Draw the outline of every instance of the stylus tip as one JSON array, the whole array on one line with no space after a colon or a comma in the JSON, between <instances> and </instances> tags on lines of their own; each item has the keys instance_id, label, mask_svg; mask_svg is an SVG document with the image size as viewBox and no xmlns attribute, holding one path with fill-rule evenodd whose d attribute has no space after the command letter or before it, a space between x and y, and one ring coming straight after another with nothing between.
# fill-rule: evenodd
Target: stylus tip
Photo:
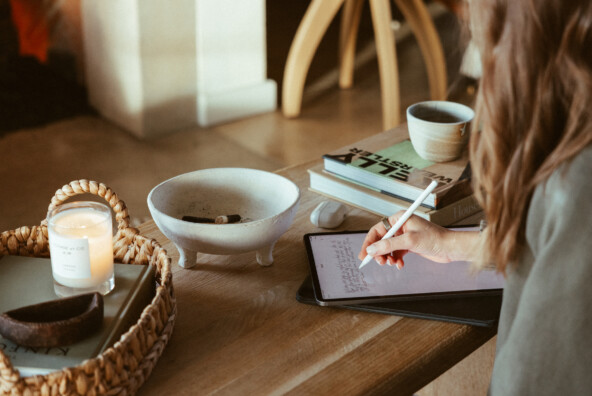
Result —
<instances>
[{"instance_id":1,"label":"stylus tip","mask_svg":"<svg viewBox=\"0 0 592 396\"><path fill-rule=\"evenodd\" d=\"M361 263L359 267L360 270L362 268L366 265L374 258L368 254Z\"/></svg>"}]
</instances>

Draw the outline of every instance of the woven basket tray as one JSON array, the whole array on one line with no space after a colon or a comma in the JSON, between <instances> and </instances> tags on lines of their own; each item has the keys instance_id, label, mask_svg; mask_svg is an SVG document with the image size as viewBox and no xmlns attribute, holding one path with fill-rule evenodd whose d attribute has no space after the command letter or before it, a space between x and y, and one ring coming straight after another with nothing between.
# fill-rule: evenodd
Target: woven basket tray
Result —
<instances>
[{"instance_id":1,"label":"woven basket tray","mask_svg":"<svg viewBox=\"0 0 592 396\"><path fill-rule=\"evenodd\" d=\"M129 227L129 217L125 203L109 188L103 184L92 181L81 180L71 182L57 191L48 208L58 206L72 196L88 193L104 198L115 212L118 229L114 239L114 257L116 263L151 265L155 267L156 279L155 296L149 305L143 310L139 319L114 345L95 358L87 360L75 367L71 367L42 376L21 377L8 358L0 350L0 394L82 395L103 394L134 394L147 379L162 353L172 333L176 314L176 302L173 289L171 266L171 261L166 252L155 240L140 236L139 230ZM23 227L0 234L0 256L11 255L42 257L49 257L47 222L43 220L39 226Z\"/></svg>"}]
</instances>

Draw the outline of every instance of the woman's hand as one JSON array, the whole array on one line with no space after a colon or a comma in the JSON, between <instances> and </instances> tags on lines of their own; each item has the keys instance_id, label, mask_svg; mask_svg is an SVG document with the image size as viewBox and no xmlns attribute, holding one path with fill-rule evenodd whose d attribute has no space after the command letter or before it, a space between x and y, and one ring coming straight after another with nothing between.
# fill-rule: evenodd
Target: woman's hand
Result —
<instances>
[{"instance_id":1,"label":"woman's hand","mask_svg":"<svg viewBox=\"0 0 592 396\"><path fill-rule=\"evenodd\" d=\"M393 237L384 240L380 240L387 232L382 222L375 225L370 229L364 241L358 257L363 260L366 255L371 255L381 265L387 264L401 269L404 265L403 256L408 252L413 252L433 261L443 263L460 260L472 261L478 242L478 232L462 232L452 231L437 225L413 214L403 225ZM403 210L388 218L391 225L396 223L403 214Z\"/></svg>"}]
</instances>

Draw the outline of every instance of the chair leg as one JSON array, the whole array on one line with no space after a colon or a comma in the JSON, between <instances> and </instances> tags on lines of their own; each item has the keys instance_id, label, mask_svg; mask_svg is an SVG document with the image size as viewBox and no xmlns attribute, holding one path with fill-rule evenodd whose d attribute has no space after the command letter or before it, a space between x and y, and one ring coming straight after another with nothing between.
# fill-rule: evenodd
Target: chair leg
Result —
<instances>
[{"instance_id":1,"label":"chair leg","mask_svg":"<svg viewBox=\"0 0 592 396\"><path fill-rule=\"evenodd\" d=\"M430 92L432 100L444 100L447 95L447 78L446 65L442 45L434 24L425 5L422 0L394 0L400 10L409 24L416 37L425 62L430 88Z\"/></svg>"},{"instance_id":2,"label":"chair leg","mask_svg":"<svg viewBox=\"0 0 592 396\"><path fill-rule=\"evenodd\" d=\"M394 37L391 27L392 14L389 0L370 0L370 5L376 42L381 90L383 121L383 129L390 129L396 126L400 123L400 92L396 51Z\"/></svg>"},{"instance_id":3,"label":"chair leg","mask_svg":"<svg viewBox=\"0 0 592 396\"><path fill-rule=\"evenodd\" d=\"M354 64L357 37L364 0L345 0L345 4L342 13L340 28L339 45L339 86L343 89L351 88L353 84Z\"/></svg>"},{"instance_id":4,"label":"chair leg","mask_svg":"<svg viewBox=\"0 0 592 396\"><path fill-rule=\"evenodd\" d=\"M282 110L284 115L289 118L296 117L300 114L304 86L307 73L314 55L318 46L330 23L345 0L312 0L297 30L288 55L284 72L282 91Z\"/></svg>"}]
</instances>

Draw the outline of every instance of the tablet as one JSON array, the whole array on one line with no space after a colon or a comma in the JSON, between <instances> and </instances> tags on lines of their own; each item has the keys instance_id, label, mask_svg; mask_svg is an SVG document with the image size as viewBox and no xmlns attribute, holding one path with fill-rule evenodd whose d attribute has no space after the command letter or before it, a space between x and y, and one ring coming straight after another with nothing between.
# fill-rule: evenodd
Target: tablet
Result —
<instances>
[{"instance_id":1,"label":"tablet","mask_svg":"<svg viewBox=\"0 0 592 396\"><path fill-rule=\"evenodd\" d=\"M496 294L501 295L504 281L503 276L494 271L473 271L469 262L460 261L448 263L436 263L411 252L404 256L405 267L400 270L390 266L382 266L373 261L359 270L360 261L357 257L368 231L351 231L347 232L333 232L311 233L303 235L307 253L314 292L319 305L339 305L391 301L451 298L491 295ZM471 231L479 228L453 228L455 232Z\"/></svg>"},{"instance_id":2,"label":"tablet","mask_svg":"<svg viewBox=\"0 0 592 396\"><path fill-rule=\"evenodd\" d=\"M498 325L502 302L502 294L487 295L467 298L424 299L400 301L389 301L373 303L361 303L357 304L333 306L333 308L341 308L360 311L407 317L434 320L490 328ZM296 300L302 303L319 306L314 293L311 276L307 276L296 293Z\"/></svg>"}]
</instances>

